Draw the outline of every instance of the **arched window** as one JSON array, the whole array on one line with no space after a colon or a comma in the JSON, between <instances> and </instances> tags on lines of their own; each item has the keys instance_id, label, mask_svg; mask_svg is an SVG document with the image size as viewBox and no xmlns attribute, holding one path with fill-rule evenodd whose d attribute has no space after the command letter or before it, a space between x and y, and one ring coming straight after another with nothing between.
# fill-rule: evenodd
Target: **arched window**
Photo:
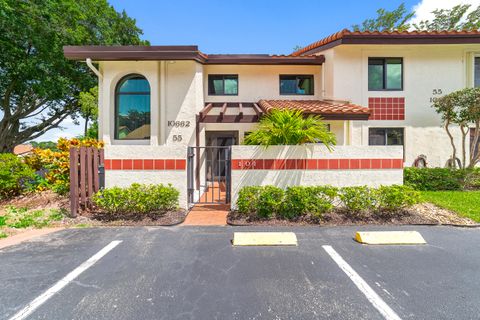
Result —
<instances>
[{"instance_id":1,"label":"arched window","mask_svg":"<svg viewBox=\"0 0 480 320\"><path fill-rule=\"evenodd\" d=\"M150 138L150 87L146 78L140 75L129 75L121 79L117 85L115 93L115 139L124 140L138 140Z\"/></svg>"}]
</instances>

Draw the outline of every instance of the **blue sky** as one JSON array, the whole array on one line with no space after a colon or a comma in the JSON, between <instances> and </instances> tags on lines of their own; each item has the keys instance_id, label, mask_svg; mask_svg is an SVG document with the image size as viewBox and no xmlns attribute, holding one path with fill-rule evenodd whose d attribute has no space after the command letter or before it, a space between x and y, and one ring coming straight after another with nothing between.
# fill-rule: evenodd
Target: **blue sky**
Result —
<instances>
[{"instance_id":1,"label":"blue sky","mask_svg":"<svg viewBox=\"0 0 480 320\"><path fill-rule=\"evenodd\" d=\"M201 1L185 0L108 0L117 11L125 10L129 16L137 20L137 24L144 32L143 38L149 40L152 45L198 45L200 50L205 53L255 53L290 54L295 46L305 46L326 36L369 18L376 17L376 9L381 8L392 10L403 2L409 10L415 9L416 15L412 20L417 21L431 18L431 11L437 8L450 8L459 3L469 3L476 6L480 4L480 0L390 0L386 1L360 0L343 0L339 1L317 0L206 0ZM62 123L62 128L51 130L35 140L40 141L56 141L60 137L70 138L82 134L83 120L78 126L69 118Z\"/></svg>"},{"instance_id":2,"label":"blue sky","mask_svg":"<svg viewBox=\"0 0 480 320\"><path fill-rule=\"evenodd\" d=\"M197 1L187 0L162 1L144 0L109 0L117 11L125 9L128 15L136 19L138 26L144 30L144 38L149 40L152 45L198 45L201 51L207 53L262 53L289 54L296 45L306 45L332 33L360 22L367 18L376 16L376 10L381 7L393 9L403 2L410 9L420 1L416 0L367 1L349 0L336 1L316 0L293 0L288 1L276 0L212 0Z\"/></svg>"}]
</instances>

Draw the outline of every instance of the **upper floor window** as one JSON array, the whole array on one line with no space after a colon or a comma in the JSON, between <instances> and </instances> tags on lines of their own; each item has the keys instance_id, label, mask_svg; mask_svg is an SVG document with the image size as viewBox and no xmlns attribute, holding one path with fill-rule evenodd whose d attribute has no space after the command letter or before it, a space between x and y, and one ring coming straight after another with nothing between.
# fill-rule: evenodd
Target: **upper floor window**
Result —
<instances>
[{"instance_id":1,"label":"upper floor window","mask_svg":"<svg viewBox=\"0 0 480 320\"><path fill-rule=\"evenodd\" d=\"M115 96L115 132L114 130L115 139L124 140L138 140L150 138L150 87L147 79L140 75L128 75L118 82L116 89Z\"/></svg>"},{"instance_id":2,"label":"upper floor window","mask_svg":"<svg viewBox=\"0 0 480 320\"><path fill-rule=\"evenodd\" d=\"M313 95L314 93L313 79L313 75L280 75L280 95Z\"/></svg>"},{"instance_id":3,"label":"upper floor window","mask_svg":"<svg viewBox=\"0 0 480 320\"><path fill-rule=\"evenodd\" d=\"M208 75L208 95L238 95L238 75Z\"/></svg>"},{"instance_id":4,"label":"upper floor window","mask_svg":"<svg viewBox=\"0 0 480 320\"><path fill-rule=\"evenodd\" d=\"M369 145L381 145L385 146L388 145L404 145L404 128L369 128Z\"/></svg>"},{"instance_id":5,"label":"upper floor window","mask_svg":"<svg viewBox=\"0 0 480 320\"><path fill-rule=\"evenodd\" d=\"M403 90L403 58L368 58L368 91L394 90Z\"/></svg>"},{"instance_id":6,"label":"upper floor window","mask_svg":"<svg viewBox=\"0 0 480 320\"><path fill-rule=\"evenodd\" d=\"M475 57L474 60L474 87L480 87L480 57Z\"/></svg>"}]
</instances>

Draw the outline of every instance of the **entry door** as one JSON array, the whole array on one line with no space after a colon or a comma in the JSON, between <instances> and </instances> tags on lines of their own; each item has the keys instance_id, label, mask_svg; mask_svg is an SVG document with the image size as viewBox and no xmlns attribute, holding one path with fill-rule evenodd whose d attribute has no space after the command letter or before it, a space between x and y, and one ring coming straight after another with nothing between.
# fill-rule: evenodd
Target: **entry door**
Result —
<instances>
[{"instance_id":1,"label":"entry door","mask_svg":"<svg viewBox=\"0 0 480 320\"><path fill-rule=\"evenodd\" d=\"M227 164L226 165L227 158L226 154L227 150L226 146L227 147L237 144L238 132L206 132L206 138L207 146L206 153L207 162L206 173L206 177L207 181L225 181Z\"/></svg>"}]
</instances>

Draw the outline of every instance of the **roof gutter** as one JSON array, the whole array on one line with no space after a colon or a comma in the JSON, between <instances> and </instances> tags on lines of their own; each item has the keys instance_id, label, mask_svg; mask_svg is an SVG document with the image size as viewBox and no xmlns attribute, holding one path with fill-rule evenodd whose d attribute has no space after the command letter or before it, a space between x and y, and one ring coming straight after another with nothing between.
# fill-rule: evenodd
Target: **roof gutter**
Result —
<instances>
[{"instance_id":1,"label":"roof gutter","mask_svg":"<svg viewBox=\"0 0 480 320\"><path fill-rule=\"evenodd\" d=\"M93 64L91 58L86 58L86 63L89 68L95 73L100 80L104 79L103 78L103 76L100 72Z\"/></svg>"}]
</instances>

